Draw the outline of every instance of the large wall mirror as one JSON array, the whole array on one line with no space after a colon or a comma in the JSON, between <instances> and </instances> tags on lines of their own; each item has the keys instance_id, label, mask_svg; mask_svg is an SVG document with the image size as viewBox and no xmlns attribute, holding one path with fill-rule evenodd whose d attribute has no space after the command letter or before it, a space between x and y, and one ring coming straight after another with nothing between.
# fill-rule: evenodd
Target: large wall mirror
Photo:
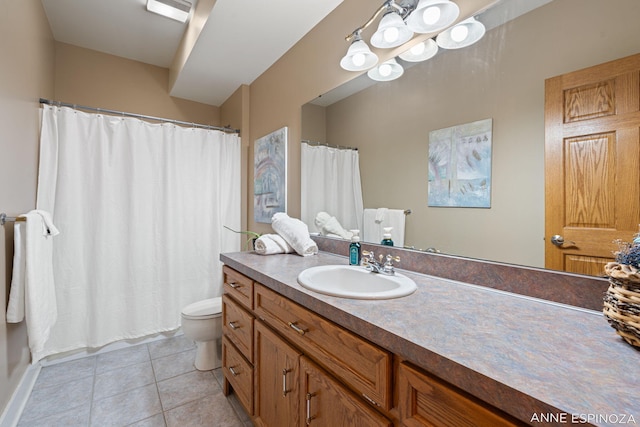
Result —
<instances>
[{"instance_id":1,"label":"large wall mirror","mask_svg":"<svg viewBox=\"0 0 640 427\"><path fill-rule=\"evenodd\" d=\"M544 268L545 211L544 204L544 95L546 79L640 52L640 27L636 22L640 12L640 2L633 0L602 1L598 0L503 0L477 18L489 28L484 37L474 45L458 50L442 50L431 59L406 68L404 75L394 81L369 84L366 74L302 107L302 138L307 140L358 148L364 208L411 209L411 214L406 217L404 246L419 249L434 248L443 253ZM491 202L489 208L433 207L427 204L429 132L477 121L492 118Z\"/></svg>"}]
</instances>

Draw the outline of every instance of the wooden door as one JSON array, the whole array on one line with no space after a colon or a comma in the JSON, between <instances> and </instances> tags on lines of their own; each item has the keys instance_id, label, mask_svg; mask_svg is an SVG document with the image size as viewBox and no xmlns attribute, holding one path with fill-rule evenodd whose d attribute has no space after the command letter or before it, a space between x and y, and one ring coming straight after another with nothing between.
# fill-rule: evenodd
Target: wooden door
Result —
<instances>
[{"instance_id":1,"label":"wooden door","mask_svg":"<svg viewBox=\"0 0 640 427\"><path fill-rule=\"evenodd\" d=\"M259 426L282 427L295 427L300 425L298 403L299 405L299 365L300 353L282 339L261 322L257 321L255 325L255 358L256 362L254 411L255 411L255 423Z\"/></svg>"},{"instance_id":2,"label":"wooden door","mask_svg":"<svg viewBox=\"0 0 640 427\"><path fill-rule=\"evenodd\" d=\"M545 267L552 269L592 275L603 275L603 265L614 257L613 252L617 247L613 240L631 241L638 230L640 219L640 94L640 54L548 79L545 86ZM562 236L565 244L560 244L562 240L553 236Z\"/></svg>"},{"instance_id":3,"label":"wooden door","mask_svg":"<svg viewBox=\"0 0 640 427\"><path fill-rule=\"evenodd\" d=\"M322 427L348 426L353 427L392 427L393 423L376 411L370 404L366 403L338 382L321 368L304 356L300 360L301 383L300 388L301 426Z\"/></svg>"}]
</instances>

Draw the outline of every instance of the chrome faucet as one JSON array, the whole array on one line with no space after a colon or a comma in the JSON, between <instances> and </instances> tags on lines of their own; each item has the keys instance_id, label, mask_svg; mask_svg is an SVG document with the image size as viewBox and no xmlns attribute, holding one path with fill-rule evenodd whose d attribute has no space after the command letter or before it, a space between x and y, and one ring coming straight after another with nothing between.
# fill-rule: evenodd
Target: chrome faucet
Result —
<instances>
[{"instance_id":1,"label":"chrome faucet","mask_svg":"<svg viewBox=\"0 0 640 427\"><path fill-rule=\"evenodd\" d=\"M393 262L400 262L400 257L396 256L388 255L387 254L386 259L383 255L379 255L379 260L375 260L375 256L373 251L369 251L363 250L362 253L363 256L362 261L362 265L366 267L367 269L373 273L378 273L388 275L395 275L395 270L393 266Z\"/></svg>"}]
</instances>

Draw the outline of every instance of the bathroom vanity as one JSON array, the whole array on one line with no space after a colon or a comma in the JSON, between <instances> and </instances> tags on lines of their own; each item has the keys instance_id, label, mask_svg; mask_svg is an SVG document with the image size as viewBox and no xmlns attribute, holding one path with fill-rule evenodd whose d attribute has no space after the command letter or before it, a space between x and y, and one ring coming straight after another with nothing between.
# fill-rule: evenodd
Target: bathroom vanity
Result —
<instances>
[{"instance_id":1,"label":"bathroom vanity","mask_svg":"<svg viewBox=\"0 0 640 427\"><path fill-rule=\"evenodd\" d=\"M223 324L223 366L225 395L234 392L256 425L265 426L439 426L562 425L571 424L618 425L623 417L640 422L640 380L632 373L640 361L640 353L617 337L599 311L404 270L418 285L417 291L406 297L384 300L359 300L327 296L303 288L296 281L298 274L309 267L347 263L347 257L321 252L316 256L277 255L263 256L248 252L221 255L224 266Z\"/></svg>"}]
</instances>

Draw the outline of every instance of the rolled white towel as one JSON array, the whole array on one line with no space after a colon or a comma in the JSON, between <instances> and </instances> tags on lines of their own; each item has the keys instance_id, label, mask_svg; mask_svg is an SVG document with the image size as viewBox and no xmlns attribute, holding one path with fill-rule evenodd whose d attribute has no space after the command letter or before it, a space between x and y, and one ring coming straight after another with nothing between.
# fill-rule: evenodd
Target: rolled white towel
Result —
<instances>
[{"instance_id":1,"label":"rolled white towel","mask_svg":"<svg viewBox=\"0 0 640 427\"><path fill-rule=\"evenodd\" d=\"M352 233L344 229L338 220L334 217L325 212L319 212L316 216L315 221L316 227L320 230L321 234L333 237L338 237L350 240L352 237Z\"/></svg>"},{"instance_id":2,"label":"rolled white towel","mask_svg":"<svg viewBox=\"0 0 640 427\"><path fill-rule=\"evenodd\" d=\"M263 255L279 254L286 253L291 253L295 251L286 241L283 237L277 234L266 234L261 236L256 240L255 245L255 249L256 253Z\"/></svg>"},{"instance_id":3,"label":"rolled white towel","mask_svg":"<svg viewBox=\"0 0 640 427\"><path fill-rule=\"evenodd\" d=\"M310 237L307 225L298 219L289 217L286 213L280 212L273 215L272 220L272 227L295 251L298 255L305 256L314 255L318 253L318 248L315 242Z\"/></svg>"}]
</instances>

